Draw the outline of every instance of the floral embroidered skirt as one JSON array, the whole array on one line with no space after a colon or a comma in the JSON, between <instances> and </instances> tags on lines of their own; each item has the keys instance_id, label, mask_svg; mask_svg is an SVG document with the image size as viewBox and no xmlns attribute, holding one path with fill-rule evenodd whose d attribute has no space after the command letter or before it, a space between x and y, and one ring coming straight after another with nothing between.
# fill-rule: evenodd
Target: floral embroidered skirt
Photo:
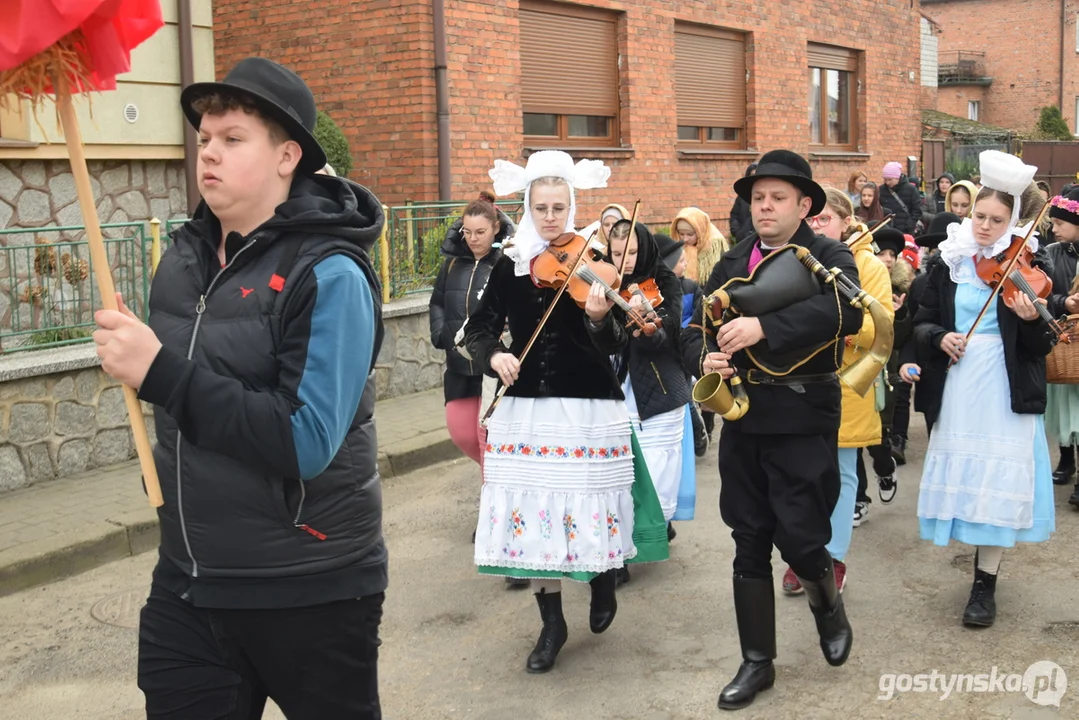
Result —
<instances>
[{"instance_id":1,"label":"floral embroidered skirt","mask_svg":"<svg viewBox=\"0 0 1079 720\"><path fill-rule=\"evenodd\" d=\"M622 567L627 561L647 562L667 560L666 522L622 401L563 398L527 398L505 397L489 423L474 559L481 573L529 578L566 578L585 581L606 570Z\"/></svg>"}]
</instances>

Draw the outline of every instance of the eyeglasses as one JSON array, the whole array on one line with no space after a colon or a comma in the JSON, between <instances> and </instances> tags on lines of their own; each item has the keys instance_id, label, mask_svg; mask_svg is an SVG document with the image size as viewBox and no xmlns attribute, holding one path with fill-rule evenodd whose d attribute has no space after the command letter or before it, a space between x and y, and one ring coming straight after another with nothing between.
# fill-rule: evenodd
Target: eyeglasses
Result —
<instances>
[{"instance_id":1,"label":"eyeglasses","mask_svg":"<svg viewBox=\"0 0 1079 720\"><path fill-rule=\"evenodd\" d=\"M820 215L806 219L808 224L816 226L824 226L828 225L833 221L834 217L829 215Z\"/></svg>"}]
</instances>

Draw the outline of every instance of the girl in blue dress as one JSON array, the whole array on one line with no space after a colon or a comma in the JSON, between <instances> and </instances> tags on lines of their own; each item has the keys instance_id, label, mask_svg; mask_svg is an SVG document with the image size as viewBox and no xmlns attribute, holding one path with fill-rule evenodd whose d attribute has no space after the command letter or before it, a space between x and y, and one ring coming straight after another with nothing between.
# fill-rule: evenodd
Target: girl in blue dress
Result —
<instances>
[{"instance_id":1,"label":"girl in blue dress","mask_svg":"<svg viewBox=\"0 0 1079 720\"><path fill-rule=\"evenodd\" d=\"M1052 471L1043 420L1046 404L1045 356L1053 349L1049 330L1031 301L1021 295L1010 309L998 294L968 342L964 339L992 290L976 276L976 259L997 255L1009 247L1013 234L1026 235L1027 228L1018 227L1019 218L1033 218L1045 202L1040 194L1026 192L1037 169L1012 156L992 150L980 154L983 188L978 194L970 217L948 227L948 239L939 245L943 262L933 265L915 321L915 336L927 357L932 356L947 375L939 420L932 433L921 480L918 510L921 537L943 547L953 540L976 546L974 581L962 622L969 627L987 627L994 623L996 577L1003 551L1019 542L1044 542L1055 529ZM1033 251L1038 251L1036 234L1029 240ZM950 370L945 369L950 358L957 361Z\"/></svg>"}]
</instances>

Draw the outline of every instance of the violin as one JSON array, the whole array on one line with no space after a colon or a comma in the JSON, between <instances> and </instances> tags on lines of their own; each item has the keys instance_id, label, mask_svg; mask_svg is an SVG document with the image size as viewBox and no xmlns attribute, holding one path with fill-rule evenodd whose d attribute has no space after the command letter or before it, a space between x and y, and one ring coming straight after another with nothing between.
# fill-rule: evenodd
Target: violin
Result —
<instances>
[{"instance_id":1,"label":"violin","mask_svg":"<svg viewBox=\"0 0 1079 720\"><path fill-rule=\"evenodd\" d=\"M661 305L664 298L654 278L647 278L636 283L631 284L620 292L622 299L629 303L633 297L638 297L641 301L641 305L645 319L654 324L657 328L662 326L662 320L655 311L655 308ZM649 335L653 333L645 333Z\"/></svg>"},{"instance_id":2,"label":"violin","mask_svg":"<svg viewBox=\"0 0 1079 720\"><path fill-rule=\"evenodd\" d=\"M552 241L544 252L537 256L532 267L532 273L538 286L546 288L559 289L565 286L565 290L579 307L584 308L592 285L598 283L603 287L605 295L626 313L628 320L627 327L634 325L647 336L652 336L661 325L655 320L651 320L628 303L619 292L621 278L617 268L609 262L593 257L586 238L568 231Z\"/></svg>"},{"instance_id":3,"label":"violin","mask_svg":"<svg viewBox=\"0 0 1079 720\"><path fill-rule=\"evenodd\" d=\"M979 258L976 262L976 272L979 278L991 288L997 289L998 285L1002 285L999 290L1006 306L1014 309L1016 300L1020 294L1024 295L1032 302L1038 313L1058 339L1070 343L1070 338L1065 330L1057 320L1051 316L1045 305L1037 301L1049 297L1053 286L1051 278L1042 270L1033 265L1034 254L1027 242L1027 238L1020 235L1014 235L1008 248L996 256Z\"/></svg>"}]
</instances>

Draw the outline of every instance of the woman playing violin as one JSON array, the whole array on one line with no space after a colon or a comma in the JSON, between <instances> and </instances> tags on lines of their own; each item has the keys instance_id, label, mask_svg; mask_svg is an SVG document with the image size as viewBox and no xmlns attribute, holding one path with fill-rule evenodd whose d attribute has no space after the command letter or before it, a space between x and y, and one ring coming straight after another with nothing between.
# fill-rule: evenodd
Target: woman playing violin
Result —
<instances>
[{"instance_id":1,"label":"woman playing violin","mask_svg":"<svg viewBox=\"0 0 1079 720\"><path fill-rule=\"evenodd\" d=\"M622 385L626 404L667 523L669 540L674 538L672 521L679 506L679 489L683 481L683 461L687 454L692 461L692 425L687 410L692 395L679 352L682 300L681 282L660 258L657 244L650 230L639 222L631 233L628 222L616 224L609 234L609 260L617 267L623 267L623 289L653 279L663 299L655 310L661 325L651 335L634 330L626 347L613 361ZM689 462L687 468L686 488L691 487L695 477L695 463ZM642 296L634 294L629 301L633 308L643 308Z\"/></svg>"},{"instance_id":2,"label":"woman playing violin","mask_svg":"<svg viewBox=\"0 0 1079 720\"><path fill-rule=\"evenodd\" d=\"M1020 542L1045 542L1055 527L1051 467L1042 415L1046 407L1045 357L1052 349L1051 333L1032 300L1020 293L1009 308L1002 292L987 305L992 290L979 276L977 264L1010 248L1014 235L1026 236L1028 228L1018 228L1019 217L1033 217L1045 202L1039 193L1025 193L1036 170L1014 156L990 150L980 155L983 189L977 194L971 217L948 227L948 239L940 244L941 262L932 265L915 320L915 340L923 346L924 357L935 356L939 373L947 372L939 418L933 429L923 471L918 507L921 538L946 547L952 539L977 546L973 585L962 623L973 628L992 625L996 616L995 591L998 568L1004 549ZM1030 249L1036 250L1037 237L1031 236ZM986 312L979 323L975 321L984 307ZM945 370L950 359L955 366Z\"/></svg>"},{"instance_id":3,"label":"woman playing violin","mask_svg":"<svg viewBox=\"0 0 1079 720\"><path fill-rule=\"evenodd\" d=\"M479 517L475 540L475 561L483 574L530 578L542 619L541 633L526 663L527 672L549 672L569 634L562 610L561 580L565 578L590 582L592 594L589 621L592 633L604 632L616 616L616 571L631 559L665 559L667 549L661 514L642 463L638 463L624 397L609 358L624 352L629 336L623 311L613 305L601 283L594 283L579 300L552 287L554 278L534 275L566 232L573 232L576 207L573 189L604 187L611 171L598 161L584 160L576 164L564 151L543 151L531 154L525 169L500 160L490 173L497 195L524 191L525 211L518 230L492 271L486 290L467 327L465 341L469 355L508 389L489 419ZM646 510L653 519L650 538L658 535L654 544L641 543L635 530ZM552 310L523 361L519 359L553 302ZM507 320L513 343L508 349L499 342ZM645 487L651 498L639 495ZM635 499L643 509L635 513Z\"/></svg>"}]
</instances>

